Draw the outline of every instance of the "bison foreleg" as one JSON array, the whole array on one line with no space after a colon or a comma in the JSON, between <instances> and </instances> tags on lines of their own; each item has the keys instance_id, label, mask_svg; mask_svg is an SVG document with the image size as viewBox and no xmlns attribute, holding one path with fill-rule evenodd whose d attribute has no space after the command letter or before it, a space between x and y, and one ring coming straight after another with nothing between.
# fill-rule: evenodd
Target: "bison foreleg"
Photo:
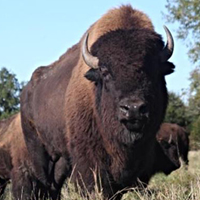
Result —
<instances>
[{"instance_id":1,"label":"bison foreleg","mask_svg":"<svg viewBox=\"0 0 200 200\"><path fill-rule=\"evenodd\" d=\"M41 182L47 189L49 185L48 180L48 171L49 157L41 141L41 138L39 138L38 132L34 126L32 122L28 121L25 117L23 127L24 136L26 143L30 159L33 165L33 170L35 175L40 182Z\"/></svg>"},{"instance_id":2,"label":"bison foreleg","mask_svg":"<svg viewBox=\"0 0 200 200\"><path fill-rule=\"evenodd\" d=\"M68 160L63 157L62 157L55 163L54 168L52 175L53 179L51 186L50 193L51 198L54 200L59 200L61 197L61 189L64 183L65 179L69 176L71 172L71 168L69 162L70 164L69 160Z\"/></svg>"},{"instance_id":3,"label":"bison foreleg","mask_svg":"<svg viewBox=\"0 0 200 200\"><path fill-rule=\"evenodd\" d=\"M27 200L34 199L35 194L34 193L34 187L33 189L34 182L31 176L24 170L26 169L15 167L17 168L13 168L11 175L12 183L12 191L14 198L14 199L19 200Z\"/></svg>"}]
</instances>

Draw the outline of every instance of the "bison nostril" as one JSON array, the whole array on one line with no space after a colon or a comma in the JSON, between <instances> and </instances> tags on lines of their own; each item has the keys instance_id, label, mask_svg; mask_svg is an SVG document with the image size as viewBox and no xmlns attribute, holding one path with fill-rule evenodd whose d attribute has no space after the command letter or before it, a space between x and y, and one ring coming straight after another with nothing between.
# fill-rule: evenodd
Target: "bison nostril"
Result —
<instances>
[{"instance_id":1,"label":"bison nostril","mask_svg":"<svg viewBox=\"0 0 200 200\"><path fill-rule=\"evenodd\" d=\"M139 109L139 112L143 115L148 113L148 109L146 105L141 105Z\"/></svg>"},{"instance_id":2,"label":"bison nostril","mask_svg":"<svg viewBox=\"0 0 200 200\"><path fill-rule=\"evenodd\" d=\"M127 105L122 105L124 106L120 106L120 110L125 113L127 113L129 111L130 107Z\"/></svg>"}]
</instances>

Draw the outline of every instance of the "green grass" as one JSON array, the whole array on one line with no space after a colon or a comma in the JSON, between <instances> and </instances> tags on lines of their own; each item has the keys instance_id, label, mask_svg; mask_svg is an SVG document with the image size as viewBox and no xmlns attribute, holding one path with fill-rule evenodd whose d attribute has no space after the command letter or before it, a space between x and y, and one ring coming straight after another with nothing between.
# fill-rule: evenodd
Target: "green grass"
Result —
<instances>
[{"instance_id":1,"label":"green grass","mask_svg":"<svg viewBox=\"0 0 200 200\"><path fill-rule=\"evenodd\" d=\"M127 193L123 197L124 200L159 200L199 200L200 198L200 151L191 151L193 152L189 152L189 166L187 170L185 166L183 166L179 169L173 172L168 176L166 176L163 174L156 174L151 180L148 187L143 193L135 191Z\"/></svg>"}]
</instances>

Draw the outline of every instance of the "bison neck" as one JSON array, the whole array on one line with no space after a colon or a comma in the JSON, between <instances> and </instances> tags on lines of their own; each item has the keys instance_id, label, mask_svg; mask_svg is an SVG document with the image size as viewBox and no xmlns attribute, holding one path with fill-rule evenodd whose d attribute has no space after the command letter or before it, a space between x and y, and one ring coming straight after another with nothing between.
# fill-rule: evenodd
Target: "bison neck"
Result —
<instances>
[{"instance_id":1,"label":"bison neck","mask_svg":"<svg viewBox=\"0 0 200 200\"><path fill-rule=\"evenodd\" d=\"M143 179L148 176L149 178L150 171L153 166L154 158L154 154L156 141L155 137L144 138L151 133L144 133L144 137L138 140L134 140L134 135L130 135L133 133L127 133L127 129L123 129L118 123L111 119L110 122L111 126L106 126L102 123L100 118L96 117L97 123L97 127L98 133L96 134L101 136L102 147L102 151L105 151L101 155L106 155L109 161L107 167L108 172L113 182L118 185L119 189L123 189L125 187L138 185L138 179Z\"/></svg>"},{"instance_id":2,"label":"bison neck","mask_svg":"<svg viewBox=\"0 0 200 200\"><path fill-rule=\"evenodd\" d=\"M78 178L79 185L86 185L88 190L92 191L95 183L94 174L101 177L101 183L103 187L105 193L109 193L104 195L112 195L119 190L129 186L137 186L137 179L145 175L148 171L149 165L151 165L152 160L153 148L154 141L142 142L138 144L131 147L121 144L111 137L106 139L102 137L101 131L95 118L93 117L90 122L92 122L88 126L86 131L82 130L81 132L85 134L74 135L70 140L70 152L73 156L72 163L74 169L75 169L72 175L72 179L75 183ZM78 128L78 125L73 127ZM113 194L110 194L111 190Z\"/></svg>"},{"instance_id":3,"label":"bison neck","mask_svg":"<svg viewBox=\"0 0 200 200\"><path fill-rule=\"evenodd\" d=\"M153 140L151 141L145 141L138 144L133 147L128 146L124 146L124 145L119 143L111 144L113 148L112 152L109 153L112 161L111 160L110 171L115 182L120 185L121 189L122 188L130 186L138 186L138 180L144 180L143 176L144 177L150 176L149 175L150 171L154 161L153 155L154 153L154 142Z\"/></svg>"}]
</instances>

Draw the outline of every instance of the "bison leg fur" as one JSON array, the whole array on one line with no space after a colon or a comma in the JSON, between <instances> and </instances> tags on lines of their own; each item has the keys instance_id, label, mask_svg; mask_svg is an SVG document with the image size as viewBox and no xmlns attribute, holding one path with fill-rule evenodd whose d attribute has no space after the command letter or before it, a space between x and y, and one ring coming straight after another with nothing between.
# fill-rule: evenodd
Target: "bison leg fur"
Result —
<instances>
[{"instance_id":1,"label":"bison leg fur","mask_svg":"<svg viewBox=\"0 0 200 200\"><path fill-rule=\"evenodd\" d=\"M11 174L12 182L12 191L14 198L14 199L19 200L25 200L36 199L33 197L38 195L34 194L34 182L32 178L25 172L21 169L14 169L14 167Z\"/></svg>"},{"instance_id":2,"label":"bison leg fur","mask_svg":"<svg viewBox=\"0 0 200 200\"><path fill-rule=\"evenodd\" d=\"M64 182L69 175L70 175L71 169L70 164L69 166L69 161L63 157L59 157L61 158L54 164L53 175L52 173L53 178L52 185L51 183L50 195L53 200L60 200L61 198L61 189L64 183Z\"/></svg>"},{"instance_id":3,"label":"bison leg fur","mask_svg":"<svg viewBox=\"0 0 200 200\"><path fill-rule=\"evenodd\" d=\"M33 170L35 175L40 182L41 182L47 189L49 185L48 180L48 171L49 157L39 138L36 130L34 126L28 121L24 120L26 125L23 129L24 133L26 133L24 136L29 154L31 161L33 165Z\"/></svg>"}]
</instances>

